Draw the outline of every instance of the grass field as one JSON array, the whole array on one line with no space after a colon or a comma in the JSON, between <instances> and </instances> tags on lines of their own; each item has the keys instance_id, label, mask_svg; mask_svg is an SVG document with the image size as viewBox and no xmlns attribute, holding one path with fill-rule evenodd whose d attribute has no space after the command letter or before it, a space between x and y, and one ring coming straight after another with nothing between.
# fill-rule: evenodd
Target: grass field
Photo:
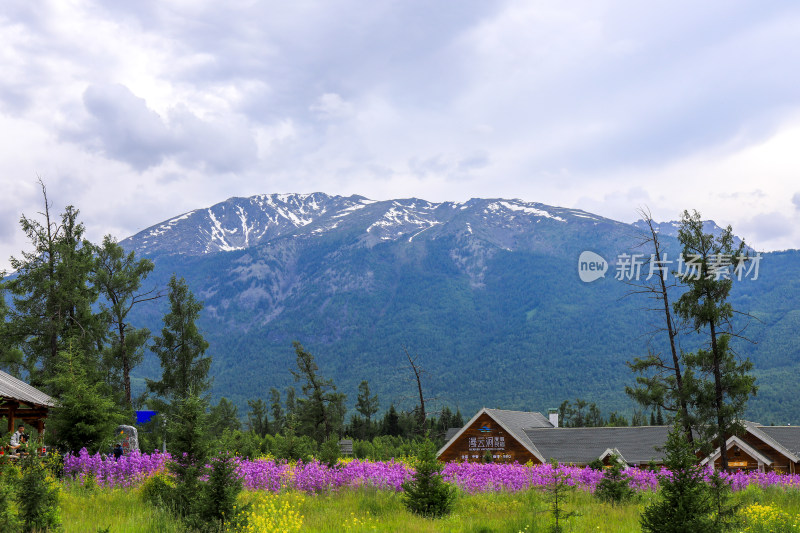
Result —
<instances>
[{"instance_id":1,"label":"grass field","mask_svg":"<svg viewBox=\"0 0 800 533\"><path fill-rule=\"evenodd\" d=\"M350 489L311 495L290 490L276 495L262 491L245 491L240 498L240 502L253 504L252 531L356 532L367 531L402 532L526 532L545 531L551 523L546 503L538 490L530 490L513 493L493 492L459 496L453 513L445 518L434 520L417 517L404 510L400 494L392 491L369 489ZM73 485L63 489L61 500L61 514L65 532L94 532L107 530L111 533L136 532L183 532L181 525L165 511L141 501L138 489L96 488L89 490ZM750 519L739 530L753 532L800 532L800 490L775 487L764 489L751 487L734 495L734 499L742 505L742 516ZM651 492L641 492L635 502L616 507L599 502L592 494L579 490L569 497L566 508L578 514L566 522L565 532L640 532L638 522L641 510L655 494Z\"/></svg>"}]
</instances>

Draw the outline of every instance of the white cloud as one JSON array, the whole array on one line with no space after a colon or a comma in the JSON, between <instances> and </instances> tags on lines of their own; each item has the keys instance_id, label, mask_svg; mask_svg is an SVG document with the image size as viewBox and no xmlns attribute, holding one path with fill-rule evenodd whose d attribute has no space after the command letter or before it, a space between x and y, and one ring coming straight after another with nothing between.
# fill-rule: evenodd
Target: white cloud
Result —
<instances>
[{"instance_id":1,"label":"white cloud","mask_svg":"<svg viewBox=\"0 0 800 533\"><path fill-rule=\"evenodd\" d=\"M346 101L339 95L335 93L325 93L318 98L316 102L309 107L309 110L321 118L328 119L344 118L352 114L353 110L352 104Z\"/></svg>"},{"instance_id":2,"label":"white cloud","mask_svg":"<svg viewBox=\"0 0 800 533\"><path fill-rule=\"evenodd\" d=\"M589 209L610 217L633 221L640 203L647 203L657 218L670 219L687 207L751 233L748 239L770 247L799 247L800 233L784 231L781 216L795 224L800 205L796 183L800 162L795 154L800 137L800 74L788 67L800 63L800 6L792 3L753 4L745 1L696 3L634 4L627 2L463 1L457 5L412 1L312 3L155 1L98 3L88 0L36 3L11 0L0 17L0 167L0 221L8 223L39 208L33 184L38 173L46 180L56 206L72 203L81 208L91 233L114 232L120 238L181 212L236 196L279 191L321 191L377 197L416 196L435 200L506 196ZM19 231L0 231L0 262L25 244Z\"/></svg>"}]
</instances>

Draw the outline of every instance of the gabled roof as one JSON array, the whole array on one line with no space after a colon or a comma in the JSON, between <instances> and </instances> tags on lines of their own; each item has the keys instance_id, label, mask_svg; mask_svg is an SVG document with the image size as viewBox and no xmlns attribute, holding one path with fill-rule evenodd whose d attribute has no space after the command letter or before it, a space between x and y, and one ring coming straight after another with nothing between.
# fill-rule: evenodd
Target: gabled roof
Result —
<instances>
[{"instance_id":1,"label":"gabled roof","mask_svg":"<svg viewBox=\"0 0 800 533\"><path fill-rule=\"evenodd\" d=\"M734 444L754 459L766 465L772 465L773 461L771 458L765 456L757 450L745 442L740 438L734 435L729 438L726 443L726 449L730 449ZM720 456L721 452L720 447L717 447L714 452L702 460L700 464L705 464L710 461L714 462Z\"/></svg>"},{"instance_id":2,"label":"gabled roof","mask_svg":"<svg viewBox=\"0 0 800 533\"><path fill-rule=\"evenodd\" d=\"M800 427L796 426L763 426L754 422L744 421L744 425L747 431L767 444L794 462L800 462Z\"/></svg>"},{"instance_id":3,"label":"gabled roof","mask_svg":"<svg viewBox=\"0 0 800 533\"><path fill-rule=\"evenodd\" d=\"M545 459L526 434L526 429L537 428L553 428L552 424L541 413L535 412L509 411L497 409L482 408L456 434L451 437L437 453L437 456L441 455L452 443L484 413L497 422L505 431L511 435L538 460L545 463Z\"/></svg>"},{"instance_id":4,"label":"gabled roof","mask_svg":"<svg viewBox=\"0 0 800 533\"><path fill-rule=\"evenodd\" d=\"M601 461L608 457L612 456L616 457L618 461L626 467L628 466L628 464L624 457L621 453L617 448L608 448L598 457Z\"/></svg>"},{"instance_id":5,"label":"gabled roof","mask_svg":"<svg viewBox=\"0 0 800 533\"><path fill-rule=\"evenodd\" d=\"M3 371L0 370L0 399L5 400L16 400L30 405L51 407L55 407L55 400L43 392Z\"/></svg>"},{"instance_id":6,"label":"gabled roof","mask_svg":"<svg viewBox=\"0 0 800 533\"><path fill-rule=\"evenodd\" d=\"M642 426L640 427L598 427L531 429L525 431L530 440L546 459L555 459L561 463L587 464L599 457L609 449L615 449L630 464L643 464L653 460L659 462L663 460L663 452L659 450L666 442L671 426Z\"/></svg>"}]
</instances>

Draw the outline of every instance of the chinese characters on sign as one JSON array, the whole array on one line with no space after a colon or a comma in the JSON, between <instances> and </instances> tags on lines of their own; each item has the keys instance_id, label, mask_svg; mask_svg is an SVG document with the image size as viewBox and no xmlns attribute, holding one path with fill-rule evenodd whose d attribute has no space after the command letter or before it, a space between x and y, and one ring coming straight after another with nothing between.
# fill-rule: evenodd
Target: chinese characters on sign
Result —
<instances>
[{"instance_id":1,"label":"chinese characters on sign","mask_svg":"<svg viewBox=\"0 0 800 533\"><path fill-rule=\"evenodd\" d=\"M487 436L476 436L468 438L468 453L461 455L461 460L468 461L478 461L483 460L486 453L492 453L493 460L512 460L512 455L505 452L505 436Z\"/></svg>"},{"instance_id":2,"label":"chinese characters on sign","mask_svg":"<svg viewBox=\"0 0 800 533\"><path fill-rule=\"evenodd\" d=\"M665 253L660 260L653 253L648 257L644 254L630 254L622 253L617 256L616 271L615 279L623 281L638 281L644 276L645 281L660 275L665 280L670 271L682 278L699 279L702 269L702 261L700 255L686 255L680 254L676 260L669 260ZM706 264L706 278L717 281L735 279L740 281L746 278L758 280L761 254L757 252L753 257L735 256L727 254L717 254L710 256L710 260Z\"/></svg>"},{"instance_id":3,"label":"chinese characters on sign","mask_svg":"<svg viewBox=\"0 0 800 533\"><path fill-rule=\"evenodd\" d=\"M476 437L470 437L468 443L468 447L470 451L495 450L505 450L505 437L501 436L500 437L484 436L478 436Z\"/></svg>"}]
</instances>

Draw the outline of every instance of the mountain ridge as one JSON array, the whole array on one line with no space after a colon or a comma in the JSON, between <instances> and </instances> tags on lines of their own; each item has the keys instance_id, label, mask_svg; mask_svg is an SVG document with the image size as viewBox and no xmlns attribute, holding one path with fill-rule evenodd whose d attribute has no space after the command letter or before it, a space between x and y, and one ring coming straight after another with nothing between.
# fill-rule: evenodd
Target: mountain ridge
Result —
<instances>
[{"instance_id":1,"label":"mountain ridge","mask_svg":"<svg viewBox=\"0 0 800 533\"><path fill-rule=\"evenodd\" d=\"M123 245L145 254L180 253L195 255L244 249L285 236L297 237L318 235L339 228L342 222L349 222L363 231L363 242L369 246L381 241L408 238L409 242L425 231L435 237L447 231L473 233L469 218L482 215L483 219L509 223L524 218L558 222L584 222L629 225L577 209L558 207L515 199L493 198L473 198L464 202L432 202L415 197L389 200L372 200L359 195L346 197L316 192L305 194L264 194L247 197L233 197L209 207L186 212L149 227L121 241ZM371 217L368 225L363 224L365 217Z\"/></svg>"},{"instance_id":2,"label":"mountain ridge","mask_svg":"<svg viewBox=\"0 0 800 533\"><path fill-rule=\"evenodd\" d=\"M630 287L612 276L618 254L648 252L636 247L643 233L635 226L578 210L507 198L471 199L465 202L430 202L416 198L376 201L357 195L345 197L311 193L236 198L174 217L120 242L156 263L150 282L163 287L173 272L183 277L205 306L200 323L212 347L215 396L225 395L245 410L247 398L265 397L268 388L291 386L292 340L300 340L316 357L322 373L333 378L353 399L360 379L368 379L380 396L401 403L411 397L402 367L404 345L417 354L428 372L426 387L431 394L469 411L482 405L524 410L542 410L579 397L597 402L604 411L632 409L622 390L634 380L624 362L663 347L663 339L646 335L660 317L643 311L647 302L628 295ZM790 341L800 324L800 287L791 273L800 270L800 252L766 253L761 279L736 284L731 298L735 308L760 317L751 330L759 346L737 345L743 355L752 357L765 386L752 404L752 417L766 423L799 422L800 400L785 393L794 386L790 378L800 369L800 348ZM586 249L609 259L609 275L587 285L577 277L578 257ZM152 331L159 331L164 302L138 312L137 321ZM158 376L158 363L149 355L135 374L140 387L143 378ZM664 233L663 245L672 258L680 247L676 239ZM692 350L698 341L687 335L684 348Z\"/></svg>"}]
</instances>

